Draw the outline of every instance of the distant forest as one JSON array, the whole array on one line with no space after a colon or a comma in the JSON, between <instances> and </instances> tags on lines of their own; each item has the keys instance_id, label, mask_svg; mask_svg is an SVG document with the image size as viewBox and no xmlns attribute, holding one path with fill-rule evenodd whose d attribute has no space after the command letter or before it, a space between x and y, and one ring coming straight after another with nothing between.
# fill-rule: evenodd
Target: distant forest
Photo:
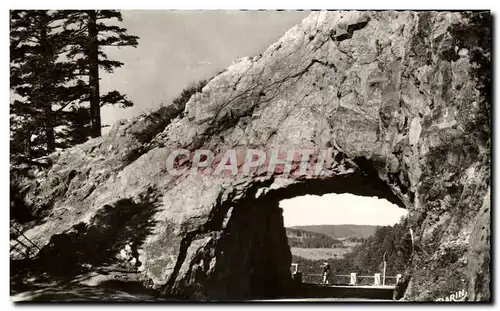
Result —
<instances>
[{"instance_id":1,"label":"distant forest","mask_svg":"<svg viewBox=\"0 0 500 311\"><path fill-rule=\"evenodd\" d=\"M355 244L363 242L367 238L373 235L377 227L376 226L354 225L318 225L314 226L298 226L286 229L289 247L308 248L345 248L352 247L353 243Z\"/></svg>"},{"instance_id":2,"label":"distant forest","mask_svg":"<svg viewBox=\"0 0 500 311\"><path fill-rule=\"evenodd\" d=\"M345 275L355 271L359 275L371 275L382 272L384 252L386 256L387 267L386 276L394 276L399 273L403 273L409 261L412 251L412 246L411 237L405 219L402 223L391 226L385 226L376 228L373 236L369 237L351 251L344 255L344 258L331 259L325 260L331 264L332 271L332 275ZM293 255L292 263L299 263L298 269L303 273L304 277L311 274L320 274L324 260L310 260ZM342 283L340 280L336 282Z\"/></svg>"},{"instance_id":3,"label":"distant forest","mask_svg":"<svg viewBox=\"0 0 500 311\"><path fill-rule=\"evenodd\" d=\"M334 248L343 247L343 241L329 236L324 234L295 229L286 229L289 247L312 248Z\"/></svg>"},{"instance_id":4,"label":"distant forest","mask_svg":"<svg viewBox=\"0 0 500 311\"><path fill-rule=\"evenodd\" d=\"M359 225L348 224L344 225L324 225L302 226L295 226L288 229L296 229L305 231L318 233L330 236L330 237L335 238L355 237L364 239L374 235L377 226L367 225Z\"/></svg>"}]
</instances>

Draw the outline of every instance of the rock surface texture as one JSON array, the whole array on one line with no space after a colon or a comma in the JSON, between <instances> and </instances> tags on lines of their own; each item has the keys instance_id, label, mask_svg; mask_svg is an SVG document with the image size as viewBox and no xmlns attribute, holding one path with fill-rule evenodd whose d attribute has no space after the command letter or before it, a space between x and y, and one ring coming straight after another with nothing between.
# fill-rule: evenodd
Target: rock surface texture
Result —
<instances>
[{"instance_id":1,"label":"rock surface texture","mask_svg":"<svg viewBox=\"0 0 500 311\"><path fill-rule=\"evenodd\" d=\"M299 194L350 193L383 197L408 209L414 234L414 253L406 274L412 276L403 299L416 300L435 300L466 288L469 300L490 300L490 153L488 75L490 56L480 32L491 25L479 13L439 12L314 12L258 56L241 59L213 78L183 106L170 106L164 114L144 116L117 123L107 135L50 156L51 167L35 172L31 181L25 183L22 194L25 204L36 208L46 215L44 221L27 230L26 235L40 246L48 245L52 236L75 231L77 224L84 223L84 235L93 235L89 252L114 254L132 240L138 245L140 272L149 283L167 295L192 299L236 299L273 297L285 294L290 281L289 268L291 259L278 201ZM277 147L330 149L332 154L326 175L287 180L257 172L252 176L213 177L201 174L173 176L166 169L166 159L173 149L209 149L215 152L232 148L253 148L266 150Z\"/></svg>"}]
</instances>

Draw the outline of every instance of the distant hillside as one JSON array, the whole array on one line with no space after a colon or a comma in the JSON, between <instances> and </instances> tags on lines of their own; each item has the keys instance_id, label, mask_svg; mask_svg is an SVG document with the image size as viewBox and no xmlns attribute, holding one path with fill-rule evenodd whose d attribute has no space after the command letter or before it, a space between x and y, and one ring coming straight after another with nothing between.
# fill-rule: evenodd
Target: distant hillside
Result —
<instances>
[{"instance_id":1,"label":"distant hillside","mask_svg":"<svg viewBox=\"0 0 500 311\"><path fill-rule=\"evenodd\" d=\"M334 248L343 246L343 241L322 233L307 231L299 229L291 228L287 228L286 231L289 247L310 248Z\"/></svg>"},{"instance_id":2,"label":"distant hillside","mask_svg":"<svg viewBox=\"0 0 500 311\"><path fill-rule=\"evenodd\" d=\"M303 273L303 280L306 282L320 282L320 274L322 270L322 266L325 261L329 262L332 270L332 275L345 275L355 271L359 275L371 275L382 272L383 263L383 254L386 254L387 267L386 275L390 276L394 276L405 271L412 257L412 241L407 218L404 221L393 226L378 226L373 236L366 238L363 242L352 248L340 249L307 249L291 248L292 258L292 262L298 264L298 270ZM373 279L365 278L361 278L359 281L361 285L367 285L373 282ZM342 284L347 279L334 277L332 281L335 284ZM395 278L387 279L385 284L394 285Z\"/></svg>"},{"instance_id":3,"label":"distant hillside","mask_svg":"<svg viewBox=\"0 0 500 311\"><path fill-rule=\"evenodd\" d=\"M319 260L336 259L340 259L353 250L352 248L305 248L291 247L291 252L294 257L299 257L304 258L310 260Z\"/></svg>"},{"instance_id":4,"label":"distant hillside","mask_svg":"<svg viewBox=\"0 0 500 311\"><path fill-rule=\"evenodd\" d=\"M289 229L295 229L317 233L327 235L333 238L339 238L354 237L366 239L374 234L377 226L367 225L351 225L322 225L300 226L295 226L287 229L287 233Z\"/></svg>"}]
</instances>

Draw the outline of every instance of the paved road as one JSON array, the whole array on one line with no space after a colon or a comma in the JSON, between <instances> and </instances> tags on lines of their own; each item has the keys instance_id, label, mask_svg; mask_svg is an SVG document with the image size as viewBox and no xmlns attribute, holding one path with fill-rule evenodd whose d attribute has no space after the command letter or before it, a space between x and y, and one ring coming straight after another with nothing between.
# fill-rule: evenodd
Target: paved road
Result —
<instances>
[{"instance_id":1,"label":"paved road","mask_svg":"<svg viewBox=\"0 0 500 311\"><path fill-rule=\"evenodd\" d=\"M351 302L349 301L356 302L392 302L393 300L374 299L356 298L298 298L296 299L282 299L266 300L262 300L260 301L271 302Z\"/></svg>"},{"instance_id":2,"label":"paved road","mask_svg":"<svg viewBox=\"0 0 500 311\"><path fill-rule=\"evenodd\" d=\"M83 275L68 283L61 284L37 282L28 290L21 292L11 293L11 300L16 302L39 301L162 301L169 300L147 292L138 281L130 282L133 278L129 275L123 273L113 272L103 275L94 272L87 275ZM305 284L301 295L297 295L305 298L295 298L264 300L257 300L255 301L276 302L363 302L365 301L374 302L380 301L385 302L392 300L379 299L393 296L384 294L386 291L390 294L394 286L352 286ZM370 299L365 297L372 297L375 299Z\"/></svg>"}]
</instances>

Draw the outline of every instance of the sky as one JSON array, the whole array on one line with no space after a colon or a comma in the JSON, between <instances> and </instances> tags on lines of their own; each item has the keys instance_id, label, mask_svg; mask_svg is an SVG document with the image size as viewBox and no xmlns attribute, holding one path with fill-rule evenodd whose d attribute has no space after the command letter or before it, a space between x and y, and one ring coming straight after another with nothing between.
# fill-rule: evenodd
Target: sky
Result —
<instances>
[{"instance_id":1,"label":"sky","mask_svg":"<svg viewBox=\"0 0 500 311\"><path fill-rule=\"evenodd\" d=\"M122 27L128 28L128 33L139 36L139 44L137 48L126 47L118 48L110 48L106 50L110 59L121 61L125 64L112 74L101 73L101 93L116 90L126 94L134 103L134 107L126 109L105 107L102 111L102 124L111 125L120 119L129 118L154 109L163 103L168 105L189 83L210 78L239 58L259 55L311 12L290 11L286 12L264 11L122 11L123 20ZM391 225L397 222L405 212L386 201L374 198L358 197L347 194L329 194L322 197L314 196L300 197L282 201L286 226L324 224L354 224ZM105 134L110 128L102 130ZM308 212L303 212L306 205Z\"/></svg>"},{"instance_id":2,"label":"sky","mask_svg":"<svg viewBox=\"0 0 500 311\"><path fill-rule=\"evenodd\" d=\"M302 196L280 201L280 206L283 210L284 223L285 227L308 225L355 224L362 225L393 225L399 222L401 218L407 214L407 210L403 209L396 205L389 202L385 199L380 199L376 197L365 197L345 193L341 194L326 194L322 196L310 195Z\"/></svg>"},{"instance_id":3,"label":"sky","mask_svg":"<svg viewBox=\"0 0 500 311\"><path fill-rule=\"evenodd\" d=\"M139 44L137 48L127 47L106 49L109 59L119 60L124 63L123 67L116 69L112 75L101 72L101 93L116 89L125 94L134 102L134 107L126 109L105 107L102 112L102 124L111 125L120 119L129 118L151 110L163 103L168 104L190 83L209 78L226 68L236 60L246 56L254 56L261 53L311 12L235 11L122 11L123 21L121 26L127 28L128 33L139 36ZM102 131L108 131L109 127Z\"/></svg>"}]
</instances>

